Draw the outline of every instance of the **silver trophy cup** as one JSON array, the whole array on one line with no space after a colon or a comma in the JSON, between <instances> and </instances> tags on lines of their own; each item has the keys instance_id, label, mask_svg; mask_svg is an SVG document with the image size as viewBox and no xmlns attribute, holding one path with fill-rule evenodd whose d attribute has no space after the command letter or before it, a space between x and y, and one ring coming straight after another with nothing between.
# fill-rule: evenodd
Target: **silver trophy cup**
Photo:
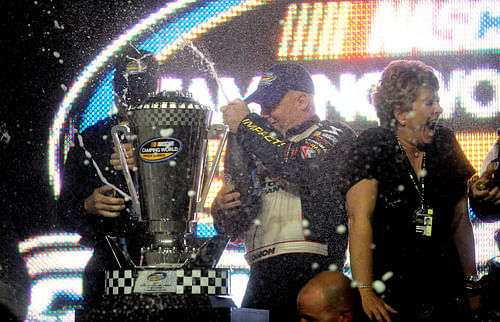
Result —
<instances>
[{"instance_id":1,"label":"silver trophy cup","mask_svg":"<svg viewBox=\"0 0 500 322\"><path fill-rule=\"evenodd\" d=\"M197 103L190 93L176 91L151 95L140 104L130 107L128 113L128 126L119 125L112 128L112 137L119 154L137 220L147 222L147 228L150 238L142 247L142 258L140 266L179 268L196 255L196 245L189 245L195 233L196 213L201 213L229 131L225 125L210 125L212 113L209 107ZM129 169L126 164L126 155L120 140L124 137L132 144L138 169ZM207 147L209 139L219 139L219 145L210 169L208 169ZM222 243L221 254L226 244Z\"/></svg>"}]
</instances>

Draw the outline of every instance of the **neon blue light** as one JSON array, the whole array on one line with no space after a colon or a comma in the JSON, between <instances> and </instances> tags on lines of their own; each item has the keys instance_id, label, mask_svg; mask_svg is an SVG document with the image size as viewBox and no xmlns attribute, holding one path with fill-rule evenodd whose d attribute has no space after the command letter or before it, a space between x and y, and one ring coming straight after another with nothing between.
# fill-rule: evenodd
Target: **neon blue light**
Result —
<instances>
[{"instance_id":1,"label":"neon blue light","mask_svg":"<svg viewBox=\"0 0 500 322\"><path fill-rule=\"evenodd\" d=\"M198 223L196 233L197 231L197 237L206 238L210 238L216 235L218 235L217 234L213 225L214 224L208 223Z\"/></svg>"},{"instance_id":2,"label":"neon blue light","mask_svg":"<svg viewBox=\"0 0 500 322\"><path fill-rule=\"evenodd\" d=\"M93 93L86 108L85 109L82 116L82 120L80 128L80 132L82 132L88 127L93 125L99 121L108 117L113 114L114 104L114 94L113 85L114 71L115 70L111 71L97 87Z\"/></svg>"},{"instance_id":3,"label":"neon blue light","mask_svg":"<svg viewBox=\"0 0 500 322\"><path fill-rule=\"evenodd\" d=\"M480 27L478 33L478 37L479 39L483 38L489 29L494 28L500 31L500 16L496 17L491 16L490 12L488 11L486 12L481 14L480 25Z\"/></svg>"}]
</instances>

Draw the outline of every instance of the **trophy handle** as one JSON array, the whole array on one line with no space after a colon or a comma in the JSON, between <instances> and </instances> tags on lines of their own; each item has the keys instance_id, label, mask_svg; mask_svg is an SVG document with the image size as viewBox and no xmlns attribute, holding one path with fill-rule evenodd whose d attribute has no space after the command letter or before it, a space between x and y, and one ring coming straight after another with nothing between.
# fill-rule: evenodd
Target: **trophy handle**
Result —
<instances>
[{"instance_id":1,"label":"trophy handle","mask_svg":"<svg viewBox=\"0 0 500 322\"><path fill-rule=\"evenodd\" d=\"M130 134L130 130L128 126L122 125L117 125L112 127L111 134L113 139L114 145L119 155L123 173L129 192L131 195L133 205L135 213L139 220L142 220L141 211L138 195L137 191L133 183L132 177L126 161L126 154L120 140L120 134Z\"/></svg>"},{"instance_id":2,"label":"trophy handle","mask_svg":"<svg viewBox=\"0 0 500 322\"><path fill-rule=\"evenodd\" d=\"M208 176L204 181L202 192L199 200L197 200L196 207L196 213L202 212L209 190L210 186L212 182L218 165L222 154L223 149L226 143L229 131L228 126L220 124L212 124L208 130L208 140L213 139L220 138L219 145L210 170Z\"/></svg>"}]
</instances>

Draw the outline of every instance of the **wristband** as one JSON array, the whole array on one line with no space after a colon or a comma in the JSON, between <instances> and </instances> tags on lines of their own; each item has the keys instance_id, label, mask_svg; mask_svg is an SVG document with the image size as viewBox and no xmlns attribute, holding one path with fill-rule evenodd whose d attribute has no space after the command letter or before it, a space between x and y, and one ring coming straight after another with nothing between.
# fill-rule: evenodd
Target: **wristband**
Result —
<instances>
[{"instance_id":1,"label":"wristband","mask_svg":"<svg viewBox=\"0 0 500 322\"><path fill-rule=\"evenodd\" d=\"M369 289L367 288L373 289L373 286L369 285L360 284L356 287L359 289Z\"/></svg>"}]
</instances>

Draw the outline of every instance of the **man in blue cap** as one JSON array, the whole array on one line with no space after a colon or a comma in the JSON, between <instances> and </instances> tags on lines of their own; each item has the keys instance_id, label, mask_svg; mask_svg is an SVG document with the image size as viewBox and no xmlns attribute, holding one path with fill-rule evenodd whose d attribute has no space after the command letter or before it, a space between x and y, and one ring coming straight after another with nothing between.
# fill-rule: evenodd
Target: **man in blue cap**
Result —
<instances>
[{"instance_id":1,"label":"man in blue cap","mask_svg":"<svg viewBox=\"0 0 500 322\"><path fill-rule=\"evenodd\" d=\"M297 319L296 300L300 288L317 273L327 269L337 268L341 270L344 263L347 244L347 217L342 196L339 189L342 166L345 162L348 148L355 139L355 134L348 126L339 122L321 121L315 113L313 81L308 71L298 64L281 63L273 66L263 75L256 91L243 101L238 99L221 108L223 118L242 154L246 154L254 165L254 173L247 172L244 177L252 177L252 186L248 191L254 198L243 198L245 187L235 189L235 185L226 183L216 199L212 210L217 231L228 235L234 240L244 240L246 249L246 258L251 267L250 278L242 306L270 310L272 320L283 320L289 318ZM247 106L251 101L261 105L261 115L250 112ZM259 205L249 212L247 202L257 199ZM244 172L253 169L245 165L239 172ZM226 160L231 157L232 150L228 148ZM239 175L237 170L233 177Z\"/></svg>"}]
</instances>

